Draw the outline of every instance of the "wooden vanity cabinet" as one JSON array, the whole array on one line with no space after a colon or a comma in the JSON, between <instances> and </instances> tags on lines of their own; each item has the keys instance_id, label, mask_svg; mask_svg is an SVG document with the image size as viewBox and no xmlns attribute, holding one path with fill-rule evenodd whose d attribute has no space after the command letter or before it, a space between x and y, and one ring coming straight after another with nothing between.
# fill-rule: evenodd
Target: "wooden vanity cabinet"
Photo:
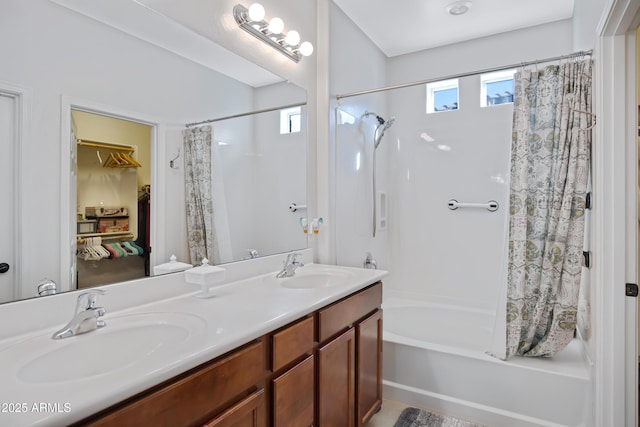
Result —
<instances>
[{"instance_id":1,"label":"wooden vanity cabinet","mask_svg":"<svg viewBox=\"0 0 640 427\"><path fill-rule=\"evenodd\" d=\"M315 316L311 315L276 332L271 335L272 351L272 368L273 372L272 387L272 425L280 427L305 427L314 425L315 407L315 358L314 354L315 344Z\"/></svg>"},{"instance_id":2,"label":"wooden vanity cabinet","mask_svg":"<svg viewBox=\"0 0 640 427\"><path fill-rule=\"evenodd\" d=\"M382 400L382 384L381 380L382 352L382 284L379 282L367 288L318 311L318 326L319 346L317 352L318 377L317 418L318 427L331 426L360 427L366 424L381 406Z\"/></svg>"},{"instance_id":3,"label":"wooden vanity cabinet","mask_svg":"<svg viewBox=\"0 0 640 427\"><path fill-rule=\"evenodd\" d=\"M381 406L382 283L378 282L370 286L291 323L252 342L96 414L75 424L85 426L141 426L274 427L362 427Z\"/></svg>"},{"instance_id":4,"label":"wooden vanity cabinet","mask_svg":"<svg viewBox=\"0 0 640 427\"><path fill-rule=\"evenodd\" d=\"M356 380L357 400L356 412L357 426L364 426L380 408L382 403L382 309L378 309L364 320L358 323L355 329L356 351L357 359Z\"/></svg>"},{"instance_id":5,"label":"wooden vanity cabinet","mask_svg":"<svg viewBox=\"0 0 640 427\"><path fill-rule=\"evenodd\" d=\"M363 427L380 407L382 402L381 368L382 364L382 284L379 282L319 310L313 314L272 334L272 367L274 374L272 385L272 425L276 427L303 427L314 425L321 427Z\"/></svg>"},{"instance_id":6,"label":"wooden vanity cabinet","mask_svg":"<svg viewBox=\"0 0 640 427\"><path fill-rule=\"evenodd\" d=\"M318 364L318 426L336 426L353 427L355 422L355 373L356 369L355 358L355 337L354 328L348 330L319 348L317 352Z\"/></svg>"},{"instance_id":7,"label":"wooden vanity cabinet","mask_svg":"<svg viewBox=\"0 0 640 427\"><path fill-rule=\"evenodd\" d=\"M265 402L263 389L265 374L265 340L261 339L185 373L150 390L142 393L75 425L100 426L136 427L148 425L173 427L180 426L242 426L265 427Z\"/></svg>"},{"instance_id":8,"label":"wooden vanity cabinet","mask_svg":"<svg viewBox=\"0 0 640 427\"><path fill-rule=\"evenodd\" d=\"M273 426L284 427L305 427L314 425L315 403L315 357L311 355L287 371L273 379L272 383L273 385Z\"/></svg>"},{"instance_id":9,"label":"wooden vanity cabinet","mask_svg":"<svg viewBox=\"0 0 640 427\"><path fill-rule=\"evenodd\" d=\"M266 406L264 389L260 389L227 410L220 414L210 421L205 423L204 427L260 427L265 426L265 406Z\"/></svg>"}]
</instances>

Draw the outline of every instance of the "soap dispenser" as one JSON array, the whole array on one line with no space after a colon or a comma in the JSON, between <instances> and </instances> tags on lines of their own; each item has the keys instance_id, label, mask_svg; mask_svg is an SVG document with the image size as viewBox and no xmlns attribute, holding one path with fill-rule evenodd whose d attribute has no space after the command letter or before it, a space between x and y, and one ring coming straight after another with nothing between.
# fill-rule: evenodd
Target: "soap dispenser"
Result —
<instances>
[{"instance_id":1,"label":"soap dispenser","mask_svg":"<svg viewBox=\"0 0 640 427\"><path fill-rule=\"evenodd\" d=\"M205 257L202 261L202 265L186 271L185 274L185 279L186 283L200 285L202 291L195 295L196 297L205 299L214 297L215 293L211 292L210 288L213 286L222 284L224 282L226 273L224 268L209 265L209 260Z\"/></svg>"}]
</instances>

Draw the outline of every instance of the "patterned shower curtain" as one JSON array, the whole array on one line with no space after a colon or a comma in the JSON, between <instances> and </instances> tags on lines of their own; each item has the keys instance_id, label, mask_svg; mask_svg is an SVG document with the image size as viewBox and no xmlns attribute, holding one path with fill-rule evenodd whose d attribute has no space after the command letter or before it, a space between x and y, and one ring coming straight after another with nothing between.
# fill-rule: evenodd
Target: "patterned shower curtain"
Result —
<instances>
[{"instance_id":1,"label":"patterned shower curtain","mask_svg":"<svg viewBox=\"0 0 640 427\"><path fill-rule=\"evenodd\" d=\"M515 90L511 162L509 245L508 266L506 356L550 356L565 348L575 334L582 263L585 200L589 173L591 133L588 129L592 122L591 110L592 60L581 60L546 67L539 71L523 70L515 74Z\"/></svg>"},{"instance_id":2,"label":"patterned shower curtain","mask_svg":"<svg viewBox=\"0 0 640 427\"><path fill-rule=\"evenodd\" d=\"M184 130L185 182L186 212L187 220L187 237L190 255L190 262L198 266L205 257L213 264L219 263L218 246L214 231L214 224L212 192L211 154L212 130L211 126L203 126Z\"/></svg>"}]
</instances>

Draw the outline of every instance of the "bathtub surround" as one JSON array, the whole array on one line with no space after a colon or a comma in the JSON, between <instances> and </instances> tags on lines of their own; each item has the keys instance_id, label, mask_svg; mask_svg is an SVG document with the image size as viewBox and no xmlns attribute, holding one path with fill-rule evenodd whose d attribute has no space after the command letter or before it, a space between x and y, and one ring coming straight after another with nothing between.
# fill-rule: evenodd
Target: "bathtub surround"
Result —
<instances>
[{"instance_id":1,"label":"bathtub surround","mask_svg":"<svg viewBox=\"0 0 640 427\"><path fill-rule=\"evenodd\" d=\"M590 410L589 391L592 379L579 340L574 340L566 350L551 358L512 358L508 363L485 354L493 349L493 329L502 331L499 349L505 350L506 314L496 314L497 307L506 307L506 276L510 148L512 136L513 104L482 107L481 76L474 74L458 78L460 109L430 114L425 110L427 90L424 84L339 99L335 104L336 212L335 219L337 264L360 265L366 252L373 252L380 267L391 271L385 282L384 384L385 398L494 426L588 425ZM390 59L381 66L366 41L353 46L334 43L331 47L336 62L354 71L347 76L336 70L331 93L342 94L463 74L469 70L484 70L541 58L555 58L573 51L570 22L561 22ZM384 117L396 116L397 123L388 130L378 152L378 189L387 193L389 202L388 228L372 239L370 234L371 142L376 125L362 119L366 111L374 111ZM336 11L332 32L338 39L360 40L356 30ZM469 209L448 210L447 200L466 202L498 201L499 210ZM368 81L349 82L349 76L369 77ZM348 58L356 49L357 61ZM540 407L548 408L540 415Z\"/></svg>"},{"instance_id":2,"label":"bathtub surround","mask_svg":"<svg viewBox=\"0 0 640 427\"><path fill-rule=\"evenodd\" d=\"M428 411L412 407L410 407L403 410L393 427L481 427L483 426L466 421L447 416L445 416Z\"/></svg>"},{"instance_id":3,"label":"bathtub surround","mask_svg":"<svg viewBox=\"0 0 640 427\"><path fill-rule=\"evenodd\" d=\"M586 196L589 173L591 141L591 76L592 62L590 59L549 66L540 71L526 70L516 73L511 167L510 224L508 269L506 358L516 355L527 356L550 356L565 348L573 338L576 325L581 276Z\"/></svg>"}]
</instances>

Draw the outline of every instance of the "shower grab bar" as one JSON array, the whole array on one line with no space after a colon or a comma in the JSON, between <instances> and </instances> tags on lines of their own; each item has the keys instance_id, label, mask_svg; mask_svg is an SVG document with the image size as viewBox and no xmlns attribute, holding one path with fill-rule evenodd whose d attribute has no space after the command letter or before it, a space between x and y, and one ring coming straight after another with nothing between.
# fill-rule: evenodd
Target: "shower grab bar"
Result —
<instances>
[{"instance_id":1,"label":"shower grab bar","mask_svg":"<svg viewBox=\"0 0 640 427\"><path fill-rule=\"evenodd\" d=\"M477 203L459 202L454 199L448 200L448 208L451 210L455 210L459 208L481 208L489 210L490 212L494 212L498 210L499 204L495 200L491 200L486 203Z\"/></svg>"}]
</instances>

